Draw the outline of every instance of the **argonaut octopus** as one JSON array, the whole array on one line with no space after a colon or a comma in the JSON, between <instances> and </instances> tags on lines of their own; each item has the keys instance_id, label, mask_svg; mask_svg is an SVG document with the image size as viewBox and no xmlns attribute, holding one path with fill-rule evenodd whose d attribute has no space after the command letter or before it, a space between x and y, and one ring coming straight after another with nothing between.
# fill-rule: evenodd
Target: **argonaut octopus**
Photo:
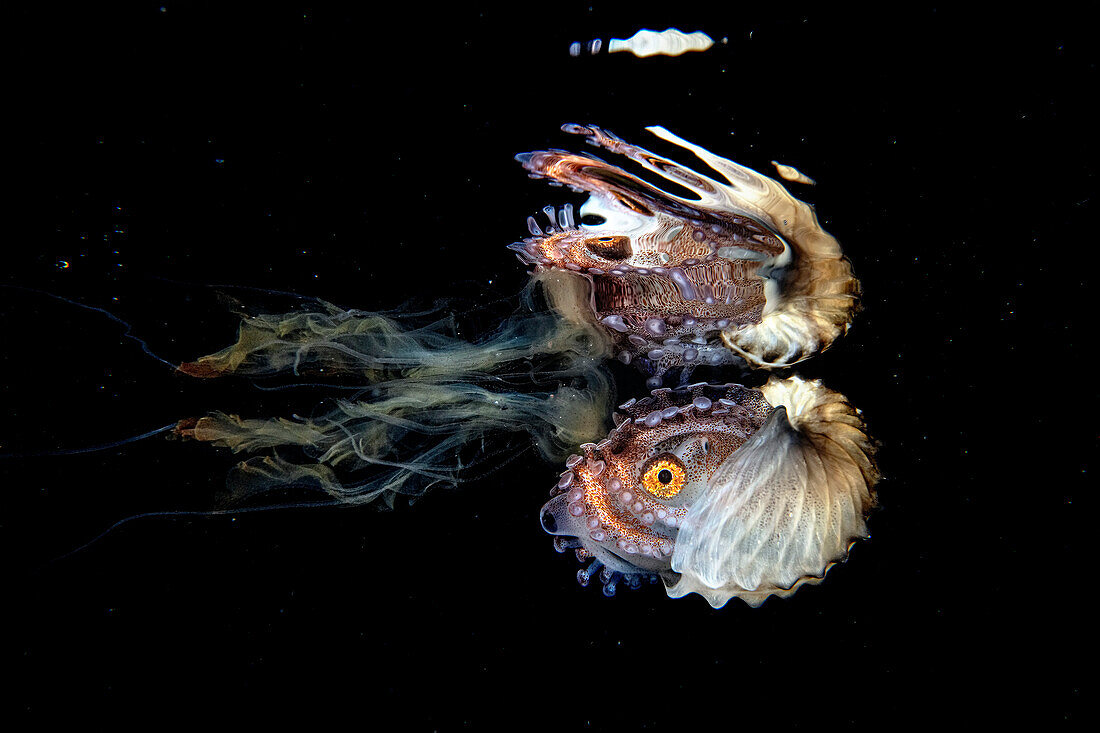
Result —
<instances>
[{"instance_id":1,"label":"argonaut octopus","mask_svg":"<svg viewBox=\"0 0 1100 733\"><path fill-rule=\"evenodd\" d=\"M868 537L865 519L874 504L875 448L858 410L819 382L793 376L753 389L730 383L657 388L650 397L621 404L615 428L603 441L581 445L583 455L572 455L540 516L560 552L572 548L586 566L577 573L582 586L597 576L609 596L621 579L633 587L660 579L671 598L697 592L718 608L735 596L756 607L770 595L787 596L804 584L819 582L857 539ZM819 226L813 210L772 179L690 143L660 127L647 128L655 135L690 151L725 180L702 175L593 126L567 124L561 129L627 158L698 197L692 200L659 189L628 172L594 157L553 150L517 155L529 174L590 193L579 214L601 222L578 225L571 205L544 208L550 223L544 231L533 217L527 221L532 236L510 247L537 272L559 269L589 280L591 317L609 331L621 362L637 364L657 387L672 371L684 384L695 366L774 369L797 363L823 350L848 329L861 290L836 240Z\"/></svg>"}]
</instances>

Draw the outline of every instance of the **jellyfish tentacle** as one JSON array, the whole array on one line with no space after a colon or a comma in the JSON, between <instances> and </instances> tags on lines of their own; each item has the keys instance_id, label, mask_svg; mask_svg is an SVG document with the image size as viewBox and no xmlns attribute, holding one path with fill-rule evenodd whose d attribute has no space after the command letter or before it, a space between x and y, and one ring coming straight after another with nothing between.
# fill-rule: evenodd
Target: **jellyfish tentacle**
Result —
<instances>
[{"instance_id":1,"label":"jellyfish tentacle","mask_svg":"<svg viewBox=\"0 0 1100 733\"><path fill-rule=\"evenodd\" d=\"M586 292L581 282L549 273L533 281L523 300L532 304L539 289L554 308L524 309L483 339L471 343L453 335L447 318L414 329L382 314L326 307L324 311L248 317L241 323L236 344L184 365L183 372L202 377L233 376L244 378L297 377L307 372L338 382L351 380L359 389L310 418L245 418L218 412L179 422L174 434L256 456L240 463L231 482L230 500L250 499L278 487L294 485L318 489L343 502L364 503L382 497L390 504L396 494L417 496L437 484L457 484L470 474L471 461L492 471L534 444L547 456L561 456L567 447L603 433L612 386L602 366L610 350L602 330L577 315Z\"/></svg>"}]
</instances>

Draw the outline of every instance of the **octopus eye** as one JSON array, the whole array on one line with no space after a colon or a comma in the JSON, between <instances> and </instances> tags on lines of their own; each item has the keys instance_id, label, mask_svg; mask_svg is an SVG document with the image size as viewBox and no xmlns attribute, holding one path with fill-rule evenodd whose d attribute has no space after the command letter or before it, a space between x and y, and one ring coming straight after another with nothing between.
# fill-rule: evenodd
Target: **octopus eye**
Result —
<instances>
[{"instance_id":1,"label":"octopus eye","mask_svg":"<svg viewBox=\"0 0 1100 733\"><path fill-rule=\"evenodd\" d=\"M665 454L654 459L644 468L641 482L644 489L652 495L664 499L668 499L674 497L683 489L685 481L685 471L681 462L673 456Z\"/></svg>"},{"instance_id":2,"label":"octopus eye","mask_svg":"<svg viewBox=\"0 0 1100 733\"><path fill-rule=\"evenodd\" d=\"M587 239L585 244L591 253L604 259L617 261L629 258L632 253L629 237L617 235L615 236L603 236Z\"/></svg>"}]
</instances>

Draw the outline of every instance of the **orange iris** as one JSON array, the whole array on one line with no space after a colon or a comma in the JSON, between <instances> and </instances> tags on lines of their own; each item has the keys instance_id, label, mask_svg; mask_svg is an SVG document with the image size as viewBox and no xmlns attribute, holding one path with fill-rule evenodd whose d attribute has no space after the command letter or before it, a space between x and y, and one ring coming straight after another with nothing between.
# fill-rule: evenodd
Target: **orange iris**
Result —
<instances>
[{"instance_id":1,"label":"orange iris","mask_svg":"<svg viewBox=\"0 0 1100 733\"><path fill-rule=\"evenodd\" d=\"M676 496L683 488L685 481L685 471L680 461L671 456L661 456L652 461L646 468L642 477L642 487L652 495L664 499Z\"/></svg>"}]
</instances>

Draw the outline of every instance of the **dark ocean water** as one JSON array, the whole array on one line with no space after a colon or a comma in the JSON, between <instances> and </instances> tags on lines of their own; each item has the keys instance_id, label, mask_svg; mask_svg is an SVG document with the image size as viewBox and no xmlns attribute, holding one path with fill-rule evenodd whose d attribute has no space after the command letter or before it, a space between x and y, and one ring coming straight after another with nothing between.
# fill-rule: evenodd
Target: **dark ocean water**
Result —
<instances>
[{"instance_id":1,"label":"dark ocean water","mask_svg":"<svg viewBox=\"0 0 1100 733\"><path fill-rule=\"evenodd\" d=\"M154 439L81 455L0 458L0 530L9 625L2 665L20 680L1 694L14 712L40 717L80 711L90 719L171 712L259 714L356 712L362 724L411 730L522 729L683 729L707 724L879 728L909 721L1036 719L1073 726L1086 694L1075 663L1083 637L1080 493L1087 485L1093 435L1076 416L1096 407L1083 316L1093 297L1089 264L1097 166L1088 101L1097 87L1095 53L1075 16L969 15L926 7L876 16L771 10L627 10L600 4L520 10L391 8L386 16L342 6L265 4L229 11L217 4L172 3L14 12L15 59L8 85L10 209L3 284L44 291L116 314L159 356L176 363L222 348L234 338L237 321L217 292L275 310L291 291L366 310L444 302L472 337L509 312L528 276L504 246L526 235L525 218L546 204L581 198L527 179L511 156L522 151L577 144L558 130L563 122L593 122L645 147L652 123L767 174L775 158L817 178L816 188L799 190L842 244L865 288L864 308L847 337L798 371L850 396L881 443L882 481L870 539L820 585L754 610L736 601L716 612L697 596L673 602L656 586L610 598L575 584L576 561L554 552L537 515L560 468L530 455L461 490L436 490L412 507L289 510L239 516L134 521L70 557L65 554L137 512L212 509L234 458L207 446ZM240 382L193 382L148 357L105 316L37 293L1 288L3 417L0 452L24 454L102 444L216 409L266 416L306 411L318 395L259 392ZM672 26L728 39L707 52L679 57L568 56L569 43ZM643 393L639 376L616 371L622 400Z\"/></svg>"}]
</instances>

